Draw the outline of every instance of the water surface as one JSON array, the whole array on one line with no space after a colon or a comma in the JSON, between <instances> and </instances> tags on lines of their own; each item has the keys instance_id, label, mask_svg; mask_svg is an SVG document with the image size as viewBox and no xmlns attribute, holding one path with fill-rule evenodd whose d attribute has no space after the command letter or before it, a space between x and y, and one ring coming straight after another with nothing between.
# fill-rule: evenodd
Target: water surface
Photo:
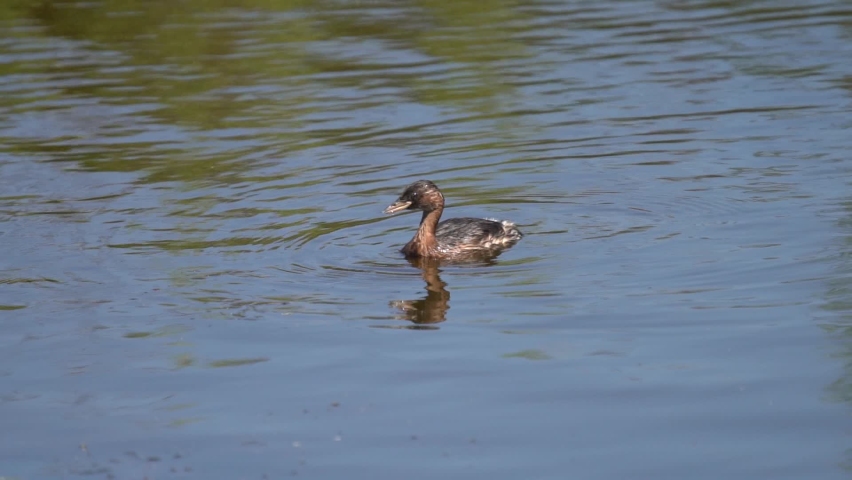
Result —
<instances>
[{"instance_id":1,"label":"water surface","mask_svg":"<svg viewBox=\"0 0 852 480\"><path fill-rule=\"evenodd\" d=\"M0 300L0 478L438 478L790 478L845 479L849 474L849 329L852 312L852 162L852 9L842 2L456 2L82 1L4 2L0 17ZM438 183L448 200L446 215L510 218L527 234L517 246L490 262L455 265L409 262L397 252L416 228L417 215L381 215L406 184L425 177Z\"/></svg>"}]
</instances>

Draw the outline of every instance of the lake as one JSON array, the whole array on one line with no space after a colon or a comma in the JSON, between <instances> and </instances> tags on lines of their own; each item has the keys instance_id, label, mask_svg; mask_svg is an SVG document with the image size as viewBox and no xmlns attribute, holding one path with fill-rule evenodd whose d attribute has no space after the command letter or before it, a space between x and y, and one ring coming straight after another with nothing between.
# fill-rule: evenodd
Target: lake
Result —
<instances>
[{"instance_id":1,"label":"lake","mask_svg":"<svg viewBox=\"0 0 852 480\"><path fill-rule=\"evenodd\" d=\"M852 467L852 6L845 2L523 1L119 1L14 0L0 4L0 432L0 479L322 478L655 479L846 479ZM407 184L421 178L436 182L448 200L444 218L466 216L511 219L526 234L522 241L495 259L460 264L408 261L398 251L416 231L419 214L382 215Z\"/></svg>"}]
</instances>

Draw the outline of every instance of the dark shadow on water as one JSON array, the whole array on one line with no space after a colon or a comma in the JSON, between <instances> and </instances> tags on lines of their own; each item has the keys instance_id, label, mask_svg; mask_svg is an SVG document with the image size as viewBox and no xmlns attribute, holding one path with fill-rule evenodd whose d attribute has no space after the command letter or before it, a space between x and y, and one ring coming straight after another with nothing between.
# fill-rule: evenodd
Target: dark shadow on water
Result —
<instances>
[{"instance_id":1,"label":"dark shadow on water","mask_svg":"<svg viewBox=\"0 0 852 480\"><path fill-rule=\"evenodd\" d=\"M440 262L433 259L409 259L409 263L421 270L421 275L426 283L426 296L416 300L397 300L390 302L390 306L400 311L398 319L407 320L417 325L428 325L440 323L446 321L446 313L449 308L450 293L446 288L447 284L440 277Z\"/></svg>"},{"instance_id":2,"label":"dark shadow on water","mask_svg":"<svg viewBox=\"0 0 852 480\"><path fill-rule=\"evenodd\" d=\"M447 283L442 280L440 276L442 266L455 265L477 266L488 265L494 265L495 255L487 257L468 258L461 261L457 260L453 261L419 258L411 258L407 261L413 266L421 270L421 275L426 284L426 296L419 299L409 300L396 300L389 303L390 307L398 311L397 319L406 320L415 324L400 328L428 330L438 330L436 324L444 322L449 308L450 292L447 288Z\"/></svg>"}]
</instances>

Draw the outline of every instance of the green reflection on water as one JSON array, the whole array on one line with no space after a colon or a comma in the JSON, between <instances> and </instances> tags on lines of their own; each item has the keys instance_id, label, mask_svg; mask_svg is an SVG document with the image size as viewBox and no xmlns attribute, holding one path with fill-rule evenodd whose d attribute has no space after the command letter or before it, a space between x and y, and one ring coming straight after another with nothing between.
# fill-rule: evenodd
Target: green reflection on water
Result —
<instances>
[{"instance_id":1,"label":"green reflection on water","mask_svg":"<svg viewBox=\"0 0 852 480\"><path fill-rule=\"evenodd\" d=\"M508 353L503 355L504 358L521 358L529 360L548 360L553 358L548 354L543 351L536 349L529 349L512 353Z\"/></svg>"},{"instance_id":2,"label":"green reflection on water","mask_svg":"<svg viewBox=\"0 0 852 480\"><path fill-rule=\"evenodd\" d=\"M268 361L270 359L263 357L258 358L230 359L214 361L208 363L208 366L212 368L219 368L239 366L249 365Z\"/></svg>"},{"instance_id":3,"label":"green reflection on water","mask_svg":"<svg viewBox=\"0 0 852 480\"><path fill-rule=\"evenodd\" d=\"M140 331L128 332L123 335L124 338L136 339L139 338L158 338L179 335L187 332L191 329L183 326L169 326L153 331Z\"/></svg>"},{"instance_id":4,"label":"green reflection on water","mask_svg":"<svg viewBox=\"0 0 852 480\"><path fill-rule=\"evenodd\" d=\"M20 0L0 4L0 19L10 27L37 26L13 29L14 36L34 51L32 57L16 56L16 61L0 62L0 77L21 74L50 78L51 87L20 87L27 95L2 95L0 107L32 112L61 110L60 101L91 99L101 104L133 106L126 118L68 118L73 133L54 132L49 143L43 138L5 138L3 150L73 162L84 169L98 171L144 171L148 182L238 179L263 161L256 157L286 158L287 153L325 145L360 144L397 130L413 141L426 141L418 129L359 120L320 126L311 115L349 112L371 106L407 101L453 109L465 115L491 115L505 110L505 103L512 101L515 87L503 80L507 60L527 55L526 45L513 34L525 15L513 1L457 2L453 0L421 0L400 4L393 2L349 2L281 0L185 1L116 0L105 2L54 0L31 2ZM178 137L123 141L158 124L178 128ZM235 143L224 152L198 147L214 131ZM335 101L340 89L360 89L362 100ZM69 58L58 61L56 55L44 55L58 39ZM380 100L371 99L376 88L382 91ZM3 46L0 55L15 51Z\"/></svg>"},{"instance_id":5,"label":"green reflection on water","mask_svg":"<svg viewBox=\"0 0 852 480\"><path fill-rule=\"evenodd\" d=\"M190 354L181 354L173 357L174 368L179 369L188 367L193 366L196 362L194 357Z\"/></svg>"},{"instance_id":6,"label":"green reflection on water","mask_svg":"<svg viewBox=\"0 0 852 480\"><path fill-rule=\"evenodd\" d=\"M183 426L201 422L205 420L204 417L189 417L185 418L181 418L170 421L168 424L169 427L181 427Z\"/></svg>"}]
</instances>

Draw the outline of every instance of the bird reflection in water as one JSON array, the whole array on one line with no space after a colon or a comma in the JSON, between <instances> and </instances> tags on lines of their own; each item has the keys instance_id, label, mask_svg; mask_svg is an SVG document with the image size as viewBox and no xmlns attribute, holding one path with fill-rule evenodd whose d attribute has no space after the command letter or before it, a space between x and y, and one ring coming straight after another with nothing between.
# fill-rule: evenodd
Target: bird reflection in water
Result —
<instances>
[{"instance_id":1,"label":"bird reflection in water","mask_svg":"<svg viewBox=\"0 0 852 480\"><path fill-rule=\"evenodd\" d=\"M432 258L417 257L407 259L411 265L421 270L421 275L425 282L426 297L414 300L396 300L390 302L390 306L399 311L396 319L409 321L414 324L403 328L433 330L439 329L435 324L446 321L446 312L449 308L450 293L447 289L447 284L440 278L441 266L448 264L457 264L461 262L447 262ZM488 258L468 259L467 264L473 263L481 265L492 264L493 255Z\"/></svg>"}]
</instances>

